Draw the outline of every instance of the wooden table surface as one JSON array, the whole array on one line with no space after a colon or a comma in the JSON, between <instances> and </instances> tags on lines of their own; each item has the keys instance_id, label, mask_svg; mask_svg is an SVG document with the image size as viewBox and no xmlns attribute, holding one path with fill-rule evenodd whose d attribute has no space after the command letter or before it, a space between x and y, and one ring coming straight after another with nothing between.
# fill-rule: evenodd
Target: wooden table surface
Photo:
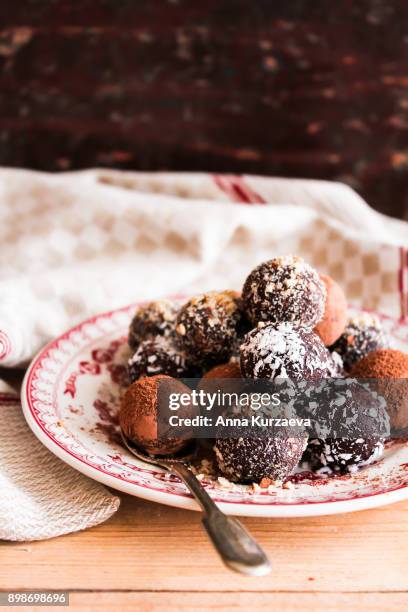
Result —
<instances>
[{"instance_id":1,"label":"wooden table surface","mask_svg":"<svg viewBox=\"0 0 408 612\"><path fill-rule=\"evenodd\" d=\"M279 609L328 610L404 610L408 609L408 501L374 510L334 516L298 519L274 519L244 518L243 522L264 547L273 562L273 570L270 576L261 578L242 577L226 570L209 544L200 524L200 514L152 503L122 494L121 507L117 514L104 524L86 531L42 542L24 543L0 543L0 590L23 589L66 589L70 591L71 606L86 609L189 610L217 608L224 610L269 608Z\"/></svg>"}]
</instances>

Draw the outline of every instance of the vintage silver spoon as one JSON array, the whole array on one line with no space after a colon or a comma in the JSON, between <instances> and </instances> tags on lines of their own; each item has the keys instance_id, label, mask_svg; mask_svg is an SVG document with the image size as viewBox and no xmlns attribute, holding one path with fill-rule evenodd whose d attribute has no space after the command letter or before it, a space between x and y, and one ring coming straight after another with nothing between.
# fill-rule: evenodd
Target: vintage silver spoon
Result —
<instances>
[{"instance_id":1,"label":"vintage silver spoon","mask_svg":"<svg viewBox=\"0 0 408 612\"><path fill-rule=\"evenodd\" d=\"M250 576L263 576L270 572L271 566L266 554L239 521L226 515L219 509L190 469L187 462L192 454L174 457L153 457L146 454L121 432L122 440L128 451L140 460L163 468L179 476L194 496L204 512L202 522L209 537L227 567L242 574Z\"/></svg>"}]
</instances>

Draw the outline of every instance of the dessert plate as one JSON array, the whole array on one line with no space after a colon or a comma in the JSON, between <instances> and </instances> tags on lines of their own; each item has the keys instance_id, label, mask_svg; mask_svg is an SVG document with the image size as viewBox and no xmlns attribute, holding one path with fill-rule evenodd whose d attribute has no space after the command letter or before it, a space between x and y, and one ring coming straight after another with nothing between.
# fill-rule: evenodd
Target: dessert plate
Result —
<instances>
[{"instance_id":1,"label":"dessert plate","mask_svg":"<svg viewBox=\"0 0 408 612\"><path fill-rule=\"evenodd\" d=\"M128 353L126 338L128 325L137 305L131 306L96 316L78 325L50 343L34 358L25 376L22 392L22 404L25 417L33 432L46 447L63 461L88 476L108 486L148 500L198 511L198 506L182 483L175 477L154 466L139 461L127 452L120 443L116 416L120 395L124 388ZM249 516L284 517L321 515L357 511L408 499L408 442L393 440L387 446L385 454L381 460L355 474L315 480L301 473L284 488L275 486L263 490L258 487L231 484L226 481L204 477L203 482L209 493L227 514ZM408 351L408 326L384 315L379 315L396 348Z\"/></svg>"}]
</instances>

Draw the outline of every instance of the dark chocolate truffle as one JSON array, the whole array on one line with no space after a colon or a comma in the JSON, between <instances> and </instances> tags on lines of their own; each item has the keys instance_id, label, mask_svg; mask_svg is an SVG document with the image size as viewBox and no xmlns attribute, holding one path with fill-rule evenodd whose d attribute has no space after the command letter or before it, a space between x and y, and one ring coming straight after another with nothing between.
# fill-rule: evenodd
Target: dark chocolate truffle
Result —
<instances>
[{"instance_id":1,"label":"dark chocolate truffle","mask_svg":"<svg viewBox=\"0 0 408 612\"><path fill-rule=\"evenodd\" d=\"M180 346L186 353L189 359L197 364L210 365L228 360L237 337L242 317L241 301L237 293L229 291L210 292L194 297L181 307L177 317L176 326L177 339Z\"/></svg>"},{"instance_id":2,"label":"dark chocolate truffle","mask_svg":"<svg viewBox=\"0 0 408 612\"><path fill-rule=\"evenodd\" d=\"M181 382L170 377L158 375L150 378L146 377L132 383L126 391L123 397L119 413L119 423L124 435L146 452L151 454L164 455L177 453L183 449L188 442L188 435L184 438L158 437L158 411L162 405L165 410L168 405L168 399L171 393L190 394L190 389Z\"/></svg>"},{"instance_id":3,"label":"dark chocolate truffle","mask_svg":"<svg viewBox=\"0 0 408 612\"><path fill-rule=\"evenodd\" d=\"M221 438L217 439L214 449L219 469L229 480L242 483L251 482L259 483L265 477L274 481L286 479L294 470L300 461L306 442L306 438L277 436L268 438Z\"/></svg>"},{"instance_id":4,"label":"dark chocolate truffle","mask_svg":"<svg viewBox=\"0 0 408 612\"><path fill-rule=\"evenodd\" d=\"M314 330L321 339L325 346L330 346L338 339L344 330L347 322L347 302L344 293L340 287L331 277L324 275L319 275L326 288L326 296L325 307L323 317Z\"/></svg>"},{"instance_id":5,"label":"dark chocolate truffle","mask_svg":"<svg viewBox=\"0 0 408 612\"><path fill-rule=\"evenodd\" d=\"M162 336L167 337L174 334L176 316L178 308L174 303L168 300L158 300L139 307L134 316L130 325L129 330L128 342L130 347L135 351L140 343L158 336Z\"/></svg>"},{"instance_id":6,"label":"dark chocolate truffle","mask_svg":"<svg viewBox=\"0 0 408 612\"><path fill-rule=\"evenodd\" d=\"M289 378L294 381L309 380L317 380L328 375L330 355L318 336L312 332L301 328L295 328L291 323L271 324L261 324L257 328L248 333L241 347L240 364L242 373L245 378L267 378L273 380L277 378Z\"/></svg>"},{"instance_id":7,"label":"dark chocolate truffle","mask_svg":"<svg viewBox=\"0 0 408 612\"><path fill-rule=\"evenodd\" d=\"M340 337L330 348L330 350L339 353L343 360L344 368L346 372L350 371L353 365L366 355L375 350L389 347L389 340L385 333L379 320L374 314L363 313L362 314L350 320Z\"/></svg>"},{"instance_id":8,"label":"dark chocolate truffle","mask_svg":"<svg viewBox=\"0 0 408 612\"><path fill-rule=\"evenodd\" d=\"M371 352L353 366L350 376L361 379L376 379L376 387L379 393L385 398L387 405L387 410L390 417L392 427L395 432L408 431L408 355L398 350L390 349L382 349Z\"/></svg>"},{"instance_id":9,"label":"dark chocolate truffle","mask_svg":"<svg viewBox=\"0 0 408 612\"><path fill-rule=\"evenodd\" d=\"M128 361L128 368L129 378L131 382L136 380L143 376L151 376L159 374L167 375L176 378L194 376L196 372L189 365L184 354L175 344L170 338L159 336L154 339L146 340L140 343L135 353Z\"/></svg>"},{"instance_id":10,"label":"dark chocolate truffle","mask_svg":"<svg viewBox=\"0 0 408 612\"><path fill-rule=\"evenodd\" d=\"M245 312L254 325L261 321L278 323L288 322L306 329L312 330L323 317L326 295L326 289L317 272L299 257L289 255L276 258L261 264L253 270L247 278L243 287L242 296Z\"/></svg>"},{"instance_id":11,"label":"dark chocolate truffle","mask_svg":"<svg viewBox=\"0 0 408 612\"><path fill-rule=\"evenodd\" d=\"M354 472L360 467L371 463L381 456L384 446L384 440L389 434L389 422L384 399L365 386L351 379L339 379L328 383L324 381L310 393L307 403L303 397L304 415L312 420L312 430L306 454L314 468L328 467L341 473Z\"/></svg>"},{"instance_id":12,"label":"dark chocolate truffle","mask_svg":"<svg viewBox=\"0 0 408 612\"><path fill-rule=\"evenodd\" d=\"M264 478L272 480L283 480L291 474L299 462L307 442L307 434L303 426L293 425L296 421L296 410L294 406L297 396L292 396L290 388L285 400L275 404L276 386L268 380L258 384L252 384L244 394L237 397L225 416L228 420L218 425L214 449L219 469L230 480L240 482L259 482ZM278 398L282 401L282 392Z\"/></svg>"}]
</instances>

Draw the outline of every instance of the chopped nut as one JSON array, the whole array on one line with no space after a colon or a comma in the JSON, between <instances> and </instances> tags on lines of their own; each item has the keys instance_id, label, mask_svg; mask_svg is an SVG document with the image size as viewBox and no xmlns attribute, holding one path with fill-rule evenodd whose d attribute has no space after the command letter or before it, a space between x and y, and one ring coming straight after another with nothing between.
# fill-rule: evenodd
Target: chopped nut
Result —
<instances>
[{"instance_id":1,"label":"chopped nut","mask_svg":"<svg viewBox=\"0 0 408 612\"><path fill-rule=\"evenodd\" d=\"M181 323L177 325L176 329L177 333L178 333L183 336L186 334L186 329L184 324Z\"/></svg>"}]
</instances>

